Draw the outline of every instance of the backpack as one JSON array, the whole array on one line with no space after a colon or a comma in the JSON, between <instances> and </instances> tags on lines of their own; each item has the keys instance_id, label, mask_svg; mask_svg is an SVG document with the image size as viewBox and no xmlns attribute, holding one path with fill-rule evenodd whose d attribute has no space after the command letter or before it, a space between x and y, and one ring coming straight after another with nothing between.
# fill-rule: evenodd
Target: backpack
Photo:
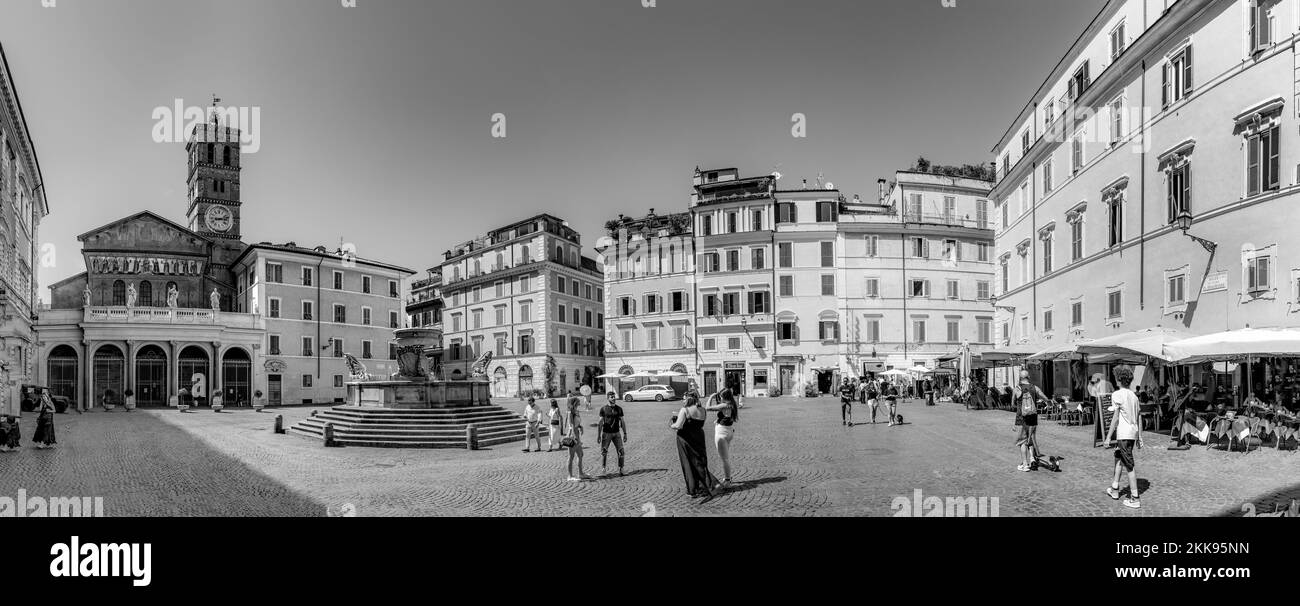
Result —
<instances>
[{"instance_id":1,"label":"backpack","mask_svg":"<svg viewBox=\"0 0 1300 606\"><path fill-rule=\"evenodd\" d=\"M606 433L617 433L619 430L619 422L622 416L622 411L616 406L608 406L601 412L605 413L602 417L602 430Z\"/></svg>"},{"instance_id":2,"label":"backpack","mask_svg":"<svg viewBox=\"0 0 1300 606\"><path fill-rule=\"evenodd\" d=\"M1022 388L1020 398L1019 412L1022 417L1034 415L1038 413L1033 393L1027 388Z\"/></svg>"}]
</instances>

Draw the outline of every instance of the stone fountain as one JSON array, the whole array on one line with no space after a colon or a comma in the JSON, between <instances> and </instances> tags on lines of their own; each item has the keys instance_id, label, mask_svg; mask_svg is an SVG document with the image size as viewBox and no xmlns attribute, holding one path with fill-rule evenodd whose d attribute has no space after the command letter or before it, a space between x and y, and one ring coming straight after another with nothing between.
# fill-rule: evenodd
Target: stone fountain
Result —
<instances>
[{"instance_id":1,"label":"stone fountain","mask_svg":"<svg viewBox=\"0 0 1300 606\"><path fill-rule=\"evenodd\" d=\"M347 401L351 406L397 409L418 409L459 408L490 405L490 385L485 377L472 376L468 379L452 381L435 378L431 372L429 354L441 348L441 331L430 328L407 328L394 331L397 342L397 360L399 371L386 379L376 379L365 372L365 368L349 357L349 364L352 368L352 382L347 383L348 394Z\"/></svg>"}]
</instances>

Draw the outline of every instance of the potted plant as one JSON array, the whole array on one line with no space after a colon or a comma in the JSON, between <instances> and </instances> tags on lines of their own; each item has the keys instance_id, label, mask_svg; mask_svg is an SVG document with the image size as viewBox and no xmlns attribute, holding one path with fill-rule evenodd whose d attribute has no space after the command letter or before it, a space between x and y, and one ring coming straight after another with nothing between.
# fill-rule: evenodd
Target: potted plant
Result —
<instances>
[{"instance_id":1,"label":"potted plant","mask_svg":"<svg viewBox=\"0 0 1300 606\"><path fill-rule=\"evenodd\" d=\"M127 412L132 412L136 407L136 401L134 391L130 389L126 389L124 392L124 406Z\"/></svg>"},{"instance_id":2,"label":"potted plant","mask_svg":"<svg viewBox=\"0 0 1300 606\"><path fill-rule=\"evenodd\" d=\"M255 390L254 394L254 398L253 407L256 412L261 412L265 407L265 402L263 398L263 392L260 390Z\"/></svg>"}]
</instances>

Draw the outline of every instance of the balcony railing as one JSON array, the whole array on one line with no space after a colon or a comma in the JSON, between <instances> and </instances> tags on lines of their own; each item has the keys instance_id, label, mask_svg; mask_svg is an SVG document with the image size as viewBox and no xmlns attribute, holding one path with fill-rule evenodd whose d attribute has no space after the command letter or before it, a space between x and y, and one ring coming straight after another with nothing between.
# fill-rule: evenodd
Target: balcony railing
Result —
<instances>
[{"instance_id":1,"label":"balcony railing","mask_svg":"<svg viewBox=\"0 0 1300 606\"><path fill-rule=\"evenodd\" d=\"M131 308L123 306L89 307L84 309L84 321L98 323L126 323L188 325L218 325L252 327L259 325L263 318L259 315L230 312L219 312L208 309L178 308Z\"/></svg>"},{"instance_id":2,"label":"balcony railing","mask_svg":"<svg viewBox=\"0 0 1300 606\"><path fill-rule=\"evenodd\" d=\"M903 213L903 219L905 223L927 224L974 228L979 229L991 229L991 223L987 220L981 220L965 218L956 215L944 214L929 214L909 212Z\"/></svg>"}]
</instances>

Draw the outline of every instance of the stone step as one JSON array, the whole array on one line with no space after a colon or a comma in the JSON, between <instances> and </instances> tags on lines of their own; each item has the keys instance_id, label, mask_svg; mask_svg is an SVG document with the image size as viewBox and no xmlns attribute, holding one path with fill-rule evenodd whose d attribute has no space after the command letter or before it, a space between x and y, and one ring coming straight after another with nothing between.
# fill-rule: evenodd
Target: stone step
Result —
<instances>
[{"instance_id":1,"label":"stone step","mask_svg":"<svg viewBox=\"0 0 1300 606\"><path fill-rule=\"evenodd\" d=\"M429 424L407 423L400 424L363 422L351 422L318 417L304 420L300 424L316 426L323 428L325 424L333 424L337 430L350 430L363 429L377 431L416 431L464 433L469 425L465 424ZM472 423L482 431L492 429L506 428L525 432L525 425L520 421L509 419Z\"/></svg>"},{"instance_id":2,"label":"stone step","mask_svg":"<svg viewBox=\"0 0 1300 606\"><path fill-rule=\"evenodd\" d=\"M469 407L433 410L400 410L338 406L315 414L293 425L287 432L300 436L323 441L326 424L333 424L335 441L344 446L411 448L466 448L466 428L470 423L477 427L480 447L523 441L526 435L526 427L523 420L514 412L498 407Z\"/></svg>"},{"instance_id":3,"label":"stone step","mask_svg":"<svg viewBox=\"0 0 1300 606\"><path fill-rule=\"evenodd\" d=\"M518 416L506 413L498 414L431 418L409 417L382 417L358 415L343 415L331 412L322 412L309 418L322 419L343 422L362 422L380 424L458 425L483 422L516 421L523 425L524 420Z\"/></svg>"}]
</instances>

